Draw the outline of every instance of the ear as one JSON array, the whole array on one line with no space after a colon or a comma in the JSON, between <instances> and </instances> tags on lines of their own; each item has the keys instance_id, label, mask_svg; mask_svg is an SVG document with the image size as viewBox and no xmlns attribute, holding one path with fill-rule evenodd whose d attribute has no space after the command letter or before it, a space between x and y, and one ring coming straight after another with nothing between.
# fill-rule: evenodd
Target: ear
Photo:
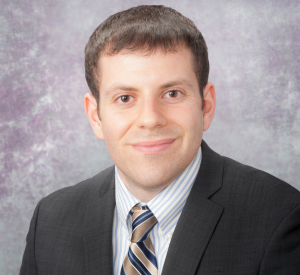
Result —
<instances>
[{"instance_id":1,"label":"ear","mask_svg":"<svg viewBox=\"0 0 300 275\"><path fill-rule=\"evenodd\" d=\"M206 131L210 126L214 116L215 111L216 101L215 88L213 84L209 82L205 87L203 93L204 106L203 111L203 131Z\"/></svg>"},{"instance_id":2,"label":"ear","mask_svg":"<svg viewBox=\"0 0 300 275\"><path fill-rule=\"evenodd\" d=\"M93 130L97 138L101 140L104 140L104 138L101 121L98 116L97 106L97 102L93 95L92 95L89 93L87 93L84 97L84 105L85 111L86 113Z\"/></svg>"}]
</instances>

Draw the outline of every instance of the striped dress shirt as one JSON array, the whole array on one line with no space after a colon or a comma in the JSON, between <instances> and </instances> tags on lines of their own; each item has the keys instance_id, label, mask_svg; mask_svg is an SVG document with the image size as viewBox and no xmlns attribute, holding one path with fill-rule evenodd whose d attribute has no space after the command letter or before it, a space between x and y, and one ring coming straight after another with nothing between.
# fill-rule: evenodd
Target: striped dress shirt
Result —
<instances>
[{"instance_id":1,"label":"striped dress shirt","mask_svg":"<svg viewBox=\"0 0 300 275\"><path fill-rule=\"evenodd\" d=\"M131 225L131 215L128 214L131 208L137 204L142 205L147 205L153 213L158 221L158 222L150 233L150 237L155 251L158 265L158 275L161 274L168 249L172 236L181 213L199 170L202 157L201 146L196 155L191 163L177 179L170 185L163 190L151 200L147 203L141 202L132 195L121 180L118 174L117 167L115 167L115 186L116 206L114 214L113 231L113 275L119 275L125 257L128 252L130 243L132 230Z\"/></svg>"}]
</instances>

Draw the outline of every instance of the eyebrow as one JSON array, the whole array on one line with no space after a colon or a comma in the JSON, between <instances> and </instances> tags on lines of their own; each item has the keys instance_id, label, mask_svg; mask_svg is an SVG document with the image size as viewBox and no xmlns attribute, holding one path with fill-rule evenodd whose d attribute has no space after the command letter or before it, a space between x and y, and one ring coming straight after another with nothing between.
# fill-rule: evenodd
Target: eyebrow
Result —
<instances>
[{"instance_id":1,"label":"eyebrow","mask_svg":"<svg viewBox=\"0 0 300 275\"><path fill-rule=\"evenodd\" d=\"M115 84L111 86L106 93L107 94L109 94L116 90L131 91L135 91L139 89L137 89L132 86L127 85L123 84Z\"/></svg>"},{"instance_id":2,"label":"eyebrow","mask_svg":"<svg viewBox=\"0 0 300 275\"><path fill-rule=\"evenodd\" d=\"M180 79L172 81L171 81L164 84L159 88L167 88L179 85L189 86L187 87L193 88L193 85L191 83L184 79Z\"/></svg>"},{"instance_id":3,"label":"eyebrow","mask_svg":"<svg viewBox=\"0 0 300 275\"><path fill-rule=\"evenodd\" d=\"M193 88L193 86L190 82L185 79L176 79L178 80L173 80L165 83L160 86L159 89L163 89L168 88L179 85L183 85L189 87L189 88ZM120 83L115 83L107 90L105 94L108 95L115 91L115 90L130 91L137 91L138 89L132 86Z\"/></svg>"}]
</instances>

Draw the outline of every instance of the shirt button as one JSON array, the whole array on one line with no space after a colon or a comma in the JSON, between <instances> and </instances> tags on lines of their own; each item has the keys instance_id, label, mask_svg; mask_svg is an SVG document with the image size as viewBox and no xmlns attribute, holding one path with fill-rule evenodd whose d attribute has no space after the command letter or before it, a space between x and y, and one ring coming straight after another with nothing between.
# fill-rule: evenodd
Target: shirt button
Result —
<instances>
[{"instance_id":1,"label":"shirt button","mask_svg":"<svg viewBox=\"0 0 300 275\"><path fill-rule=\"evenodd\" d=\"M170 240L172 236L172 234L168 234L167 237L168 240Z\"/></svg>"}]
</instances>

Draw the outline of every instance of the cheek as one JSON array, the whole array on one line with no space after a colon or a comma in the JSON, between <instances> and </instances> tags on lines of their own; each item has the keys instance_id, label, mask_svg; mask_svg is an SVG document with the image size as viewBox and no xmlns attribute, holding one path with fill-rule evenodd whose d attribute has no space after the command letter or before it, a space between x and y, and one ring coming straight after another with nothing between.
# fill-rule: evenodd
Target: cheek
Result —
<instances>
[{"instance_id":1,"label":"cheek","mask_svg":"<svg viewBox=\"0 0 300 275\"><path fill-rule=\"evenodd\" d=\"M126 133L129 129L132 123L132 122L129 115L123 112L116 112L112 111L104 110L102 118L102 125L104 137L107 145L112 145L119 141Z\"/></svg>"},{"instance_id":2,"label":"cheek","mask_svg":"<svg viewBox=\"0 0 300 275\"><path fill-rule=\"evenodd\" d=\"M173 123L177 125L184 130L186 135L194 135L198 133L203 127L203 118L201 110L196 104L190 104L192 105L182 106L177 108L173 108L169 113L168 116Z\"/></svg>"}]
</instances>

